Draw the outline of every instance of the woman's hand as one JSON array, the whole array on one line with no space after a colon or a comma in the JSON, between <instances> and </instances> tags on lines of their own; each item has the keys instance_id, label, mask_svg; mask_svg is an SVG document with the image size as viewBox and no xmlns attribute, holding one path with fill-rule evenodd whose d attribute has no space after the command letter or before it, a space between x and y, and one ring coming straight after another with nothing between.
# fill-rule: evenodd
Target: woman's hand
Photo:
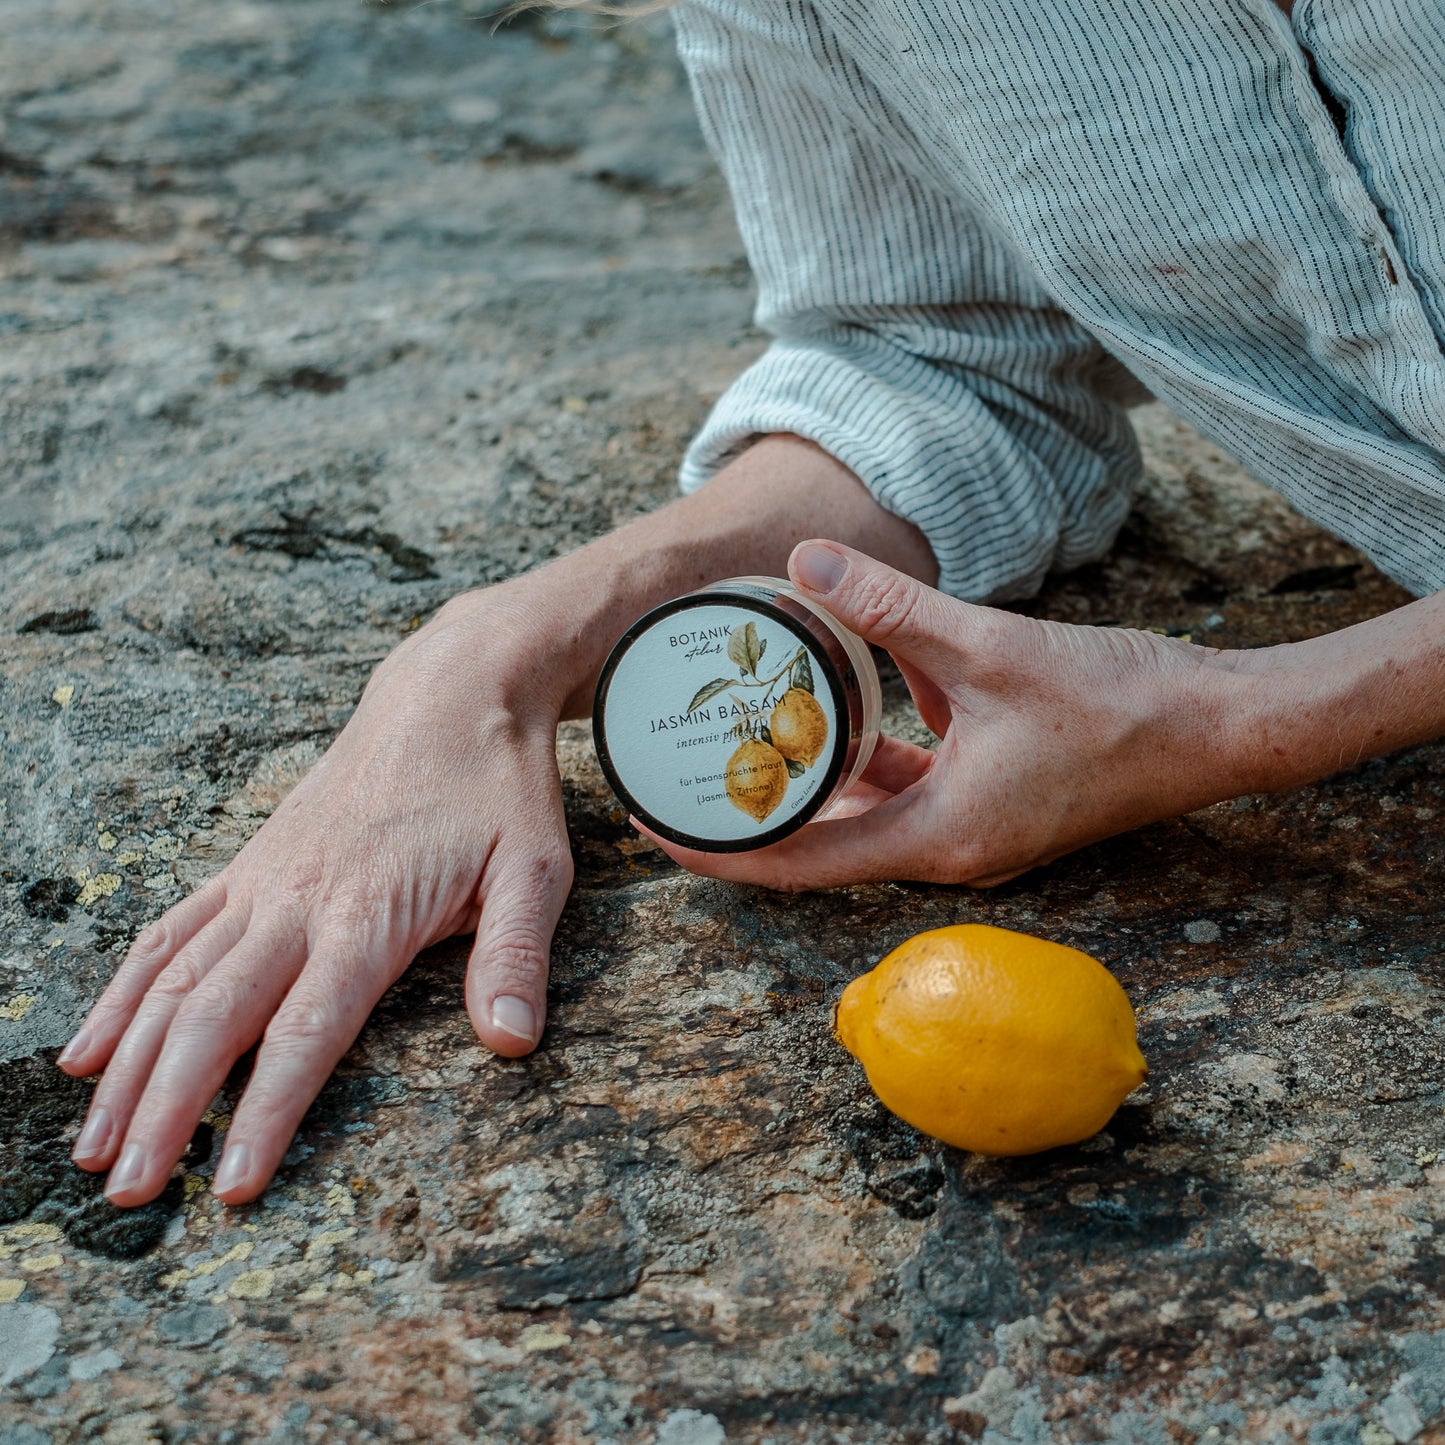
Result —
<instances>
[{"instance_id":1,"label":"woman's hand","mask_svg":"<svg viewBox=\"0 0 1445 1445\"><path fill-rule=\"evenodd\" d=\"M587 714L600 664L623 627L651 606L724 576L782 569L793 539L830 524L843 538L865 538L895 561L927 572L933 561L921 533L880 507L852 473L809 441L781 434L757 442L706 486L526 576L456 600L382 663L337 742L222 874L144 931L59 1062L74 1076L105 1071L73 1155L82 1169L111 1171L106 1195L119 1205L138 1205L160 1193L210 1100L240 1055L260 1039L255 1070L230 1127L212 1190L230 1204L255 1198L270 1180L306 1110L382 994L421 948L477 928L467 980L467 1008L481 1041L500 1054L525 1055L542 1034L551 935L573 879L554 749L557 720Z\"/></svg>"},{"instance_id":2,"label":"woman's hand","mask_svg":"<svg viewBox=\"0 0 1445 1445\"><path fill-rule=\"evenodd\" d=\"M942 739L936 751L885 737L862 781L835 814L764 850L728 855L695 852L657 841L680 863L698 873L794 890L896 878L990 886L1104 837L1238 795L1295 786L1380 754L1445 735L1445 592L1335 633L1249 652L1223 652L1144 632L1053 623L957 601L846 546L813 540L796 548L788 565L793 580L860 636L894 655L926 724Z\"/></svg>"},{"instance_id":3,"label":"woman's hand","mask_svg":"<svg viewBox=\"0 0 1445 1445\"><path fill-rule=\"evenodd\" d=\"M566 620L541 616L506 587L458 599L394 652L374 674L353 717L324 757L223 872L144 931L59 1062L75 1076L104 1071L73 1156L82 1169L111 1171L105 1193L115 1204L137 1205L157 1196L234 1061L260 1039L255 1068L228 1132L213 1191L229 1204L255 1198L272 1177L304 1114L382 994L420 950L447 937L478 930L465 984L468 1013L483 1044L506 1056L529 1053L542 1033L551 935L573 879L555 755L555 729L564 701L562 683L547 673L548 646Z\"/></svg>"},{"instance_id":4,"label":"woman's hand","mask_svg":"<svg viewBox=\"0 0 1445 1445\"><path fill-rule=\"evenodd\" d=\"M766 850L726 855L696 852L657 840L675 860L697 873L793 890L897 878L990 886L1095 840L1247 790L1249 779L1225 746L1238 735L1231 710L1240 699L1239 657L1145 632L1059 624L956 601L862 554L833 543L808 542L793 552L791 579L866 641L889 650L905 676L924 721L941 740L935 751L885 737L856 792L834 818L816 822Z\"/></svg>"}]
</instances>

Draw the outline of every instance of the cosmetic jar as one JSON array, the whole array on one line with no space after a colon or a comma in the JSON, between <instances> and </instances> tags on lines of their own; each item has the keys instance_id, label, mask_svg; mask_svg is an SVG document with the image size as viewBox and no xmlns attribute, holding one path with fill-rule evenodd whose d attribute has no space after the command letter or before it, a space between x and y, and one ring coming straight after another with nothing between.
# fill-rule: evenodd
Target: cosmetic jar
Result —
<instances>
[{"instance_id":1,"label":"cosmetic jar","mask_svg":"<svg viewBox=\"0 0 1445 1445\"><path fill-rule=\"evenodd\" d=\"M601 671L593 708L593 737L604 774L631 814L660 836L694 850L740 852L775 843L828 811L863 773L878 741L882 691L867 644L781 578L743 577L724 580L663 604L638 619L615 644Z\"/></svg>"}]
</instances>

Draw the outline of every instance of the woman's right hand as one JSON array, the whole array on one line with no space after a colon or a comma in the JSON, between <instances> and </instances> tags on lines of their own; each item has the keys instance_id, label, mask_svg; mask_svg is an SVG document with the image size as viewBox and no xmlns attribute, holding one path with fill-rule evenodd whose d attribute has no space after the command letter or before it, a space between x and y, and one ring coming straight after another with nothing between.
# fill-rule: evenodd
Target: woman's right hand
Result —
<instances>
[{"instance_id":1,"label":"woman's right hand","mask_svg":"<svg viewBox=\"0 0 1445 1445\"><path fill-rule=\"evenodd\" d=\"M419 951L446 937L478 929L467 977L467 1009L482 1043L506 1056L530 1053L542 1031L551 936L573 879L555 753L556 721L585 714L597 670L622 626L653 605L723 576L781 570L795 540L826 527L843 540L867 538L878 555L934 576L928 544L911 525L881 508L853 474L811 442L782 434L755 443L704 487L530 574L454 601L382 663L336 743L222 874L144 931L60 1061L75 1076L105 1071L73 1155L82 1169L112 1171L105 1192L117 1205L135 1206L159 1195L209 1102L239 1056L261 1039L253 1075L232 1121L212 1191L231 1204L253 1199L272 1177L305 1112L380 997Z\"/></svg>"},{"instance_id":2,"label":"woman's right hand","mask_svg":"<svg viewBox=\"0 0 1445 1445\"><path fill-rule=\"evenodd\" d=\"M468 1013L483 1044L508 1057L530 1053L542 1033L551 937L573 879L554 745L566 685L547 669L551 643L562 625L525 587L509 585L459 597L389 656L372 677L352 718L327 753L223 872L142 932L59 1062L73 1076L103 1073L73 1157L86 1171L110 1170L106 1196L121 1206L137 1206L159 1195L210 1101L239 1057L261 1040L251 1079L235 1112L213 1188L228 1204L254 1199L271 1179L309 1106L379 1000L419 951L443 939L478 930L465 984Z\"/></svg>"}]
</instances>

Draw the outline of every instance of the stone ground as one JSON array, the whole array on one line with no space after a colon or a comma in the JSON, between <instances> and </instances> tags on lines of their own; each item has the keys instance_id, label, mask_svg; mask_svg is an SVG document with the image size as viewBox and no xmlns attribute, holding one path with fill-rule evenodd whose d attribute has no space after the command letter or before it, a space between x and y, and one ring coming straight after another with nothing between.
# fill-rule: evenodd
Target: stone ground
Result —
<instances>
[{"instance_id":1,"label":"stone ground","mask_svg":"<svg viewBox=\"0 0 1445 1445\"><path fill-rule=\"evenodd\" d=\"M669 495L678 452L725 381L758 351L748 274L722 187L699 141L663 20L621 29L530 19L502 29L455 6L0 0L0 656L0 1094L0 1443L80 1441L944 1441L1445 1441L1445 979L1438 939L1445 748L1419 748L1288 796L1248 798L1091 849L992 893L902 885L782 898L691 879L635 843L578 726L559 739L579 881L558 937L551 1029L536 1057L509 1064L478 1052L461 1009L462 945L434 949L396 986L311 1114L277 1184L254 1207L223 1209L205 1188L235 1090L217 1100L168 1196L132 1214L112 1211L65 1157L90 1088L56 1072L52 1058L141 925L222 864L341 725L375 661L447 595L563 550ZM1031 1159L994 1163L942 1149L885 1116L829 1032L830 1008L846 981L917 929L976 919L1055 936L1104 958L1138 1007L1152 1081L1094 1141ZM1143 409L1150 481L1112 561L1056 584L1034 608L1058 618L1162 627L1225 645L1278 642L1365 618L1404 599L1360 558L1299 520L1160 408ZM888 693L895 727L917 732L895 677Z\"/></svg>"}]
</instances>

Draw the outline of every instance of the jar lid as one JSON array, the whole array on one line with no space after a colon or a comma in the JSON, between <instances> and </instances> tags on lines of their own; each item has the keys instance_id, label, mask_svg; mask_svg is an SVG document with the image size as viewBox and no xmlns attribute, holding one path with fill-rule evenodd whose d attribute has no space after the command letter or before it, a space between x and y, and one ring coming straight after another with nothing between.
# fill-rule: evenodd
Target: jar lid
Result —
<instances>
[{"instance_id":1,"label":"jar lid","mask_svg":"<svg viewBox=\"0 0 1445 1445\"><path fill-rule=\"evenodd\" d=\"M594 738L603 772L629 811L658 835L686 847L718 853L761 848L796 831L826 807L858 750L859 684L847 653L816 613L757 579L739 579L661 604L634 623L615 645L601 672L593 709Z\"/></svg>"}]
</instances>

